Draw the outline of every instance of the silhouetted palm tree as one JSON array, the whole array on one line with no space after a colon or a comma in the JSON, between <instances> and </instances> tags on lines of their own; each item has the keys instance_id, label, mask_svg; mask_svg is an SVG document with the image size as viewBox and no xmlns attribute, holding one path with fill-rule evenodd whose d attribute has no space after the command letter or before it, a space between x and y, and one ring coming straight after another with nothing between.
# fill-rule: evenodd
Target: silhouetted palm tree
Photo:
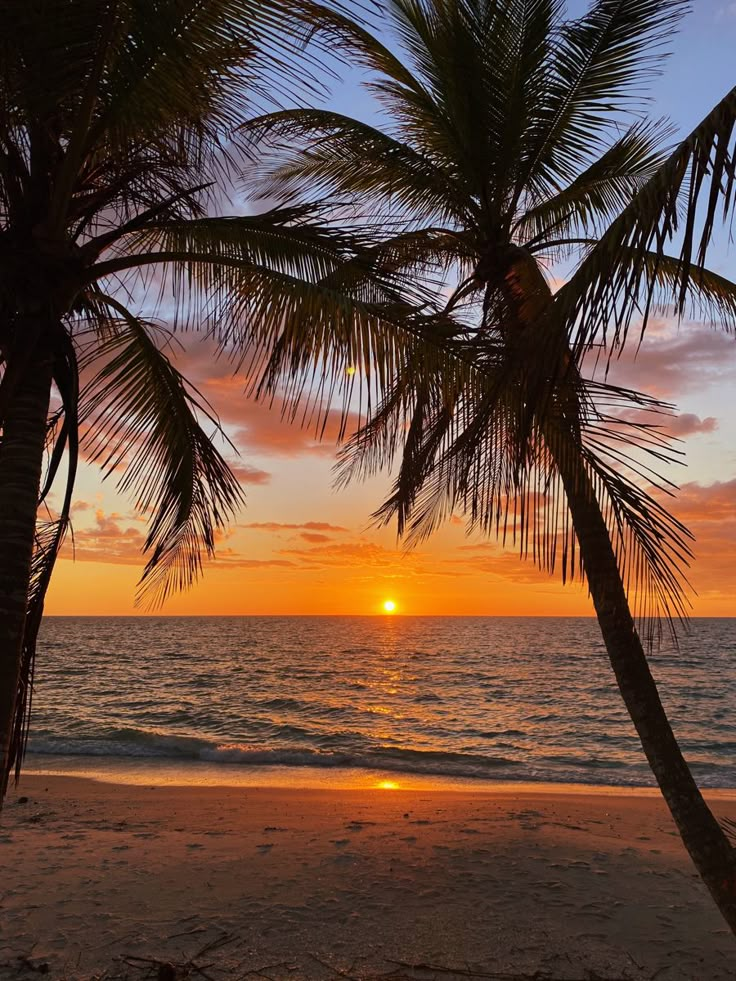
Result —
<instances>
[{"instance_id":1,"label":"silhouetted palm tree","mask_svg":"<svg viewBox=\"0 0 736 981\"><path fill-rule=\"evenodd\" d=\"M230 349L266 352L284 324L305 323L315 336L329 329L337 358L343 321L379 354L382 350L374 307L391 299L375 279L368 291L352 261L349 281L341 281L337 271L357 250L354 236L314 226L310 208L280 209L255 218L227 214L222 203L239 174L239 124L286 85L317 86L325 54L318 41L304 47L325 9L302 0L78 0L74 3L25 0L4 5L0 38L0 800L12 768L19 768L27 734L34 653L46 591L68 524L80 442L107 474L116 471L150 521L141 588L156 600L196 579L204 555L214 552L214 531L241 503L242 491L211 439L217 419L167 356L168 334L154 318L163 309L173 325L209 332ZM57 477L65 478L54 512L40 511ZM360 345L344 352L345 360L361 354Z\"/></svg>"},{"instance_id":2,"label":"silhouetted palm tree","mask_svg":"<svg viewBox=\"0 0 736 981\"><path fill-rule=\"evenodd\" d=\"M568 20L560 0L389 0L384 6L397 51L341 16L331 20L331 38L372 73L369 87L386 109L385 126L374 126L327 110L293 109L257 118L246 129L263 156L255 184L264 194L322 204L372 238L379 261L430 294L419 334L452 354L465 371L447 375L420 350L409 351L382 386L382 401L343 453L341 478L370 473L402 457L390 496L376 515L381 522L397 518L399 532L416 541L459 507L474 527L516 541L522 554L566 579L580 570L586 579L618 686L685 846L732 930L736 931L736 856L690 774L662 705L644 651L662 617L671 624L687 611L681 571L688 558L688 533L641 482L658 483L650 467L668 457L667 440L646 412L662 408L653 399L585 378L585 355L602 342L604 360L623 342L635 311L646 321L653 303L674 301L681 311L689 300L732 328L736 314L736 285L702 267L720 191L730 208L734 158L727 152L735 117L734 93L670 156L665 155L668 128L640 117L642 91L687 4L676 0L596 0L583 18ZM694 267L692 239L699 190L715 162L701 249ZM299 334L283 345L272 365L274 378L291 373L295 352L320 346ZM576 256L578 265L555 294L546 281L549 265ZM686 214L679 256L663 254L676 231L678 209Z\"/></svg>"}]
</instances>

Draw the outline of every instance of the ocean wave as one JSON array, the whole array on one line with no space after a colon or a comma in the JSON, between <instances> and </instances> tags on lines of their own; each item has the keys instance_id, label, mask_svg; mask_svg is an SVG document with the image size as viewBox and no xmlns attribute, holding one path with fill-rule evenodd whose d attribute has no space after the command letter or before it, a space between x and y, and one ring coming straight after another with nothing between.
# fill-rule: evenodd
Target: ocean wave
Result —
<instances>
[{"instance_id":1,"label":"ocean wave","mask_svg":"<svg viewBox=\"0 0 736 981\"><path fill-rule=\"evenodd\" d=\"M357 752L314 748L306 746L287 746L267 747L217 741L193 736L128 728L110 731L99 737L77 738L51 738L47 736L35 736L29 746L29 754L60 756L81 756L187 760L258 767L263 766L381 769L407 773L489 778L500 769L516 766L513 760L502 757L376 745Z\"/></svg>"}]
</instances>

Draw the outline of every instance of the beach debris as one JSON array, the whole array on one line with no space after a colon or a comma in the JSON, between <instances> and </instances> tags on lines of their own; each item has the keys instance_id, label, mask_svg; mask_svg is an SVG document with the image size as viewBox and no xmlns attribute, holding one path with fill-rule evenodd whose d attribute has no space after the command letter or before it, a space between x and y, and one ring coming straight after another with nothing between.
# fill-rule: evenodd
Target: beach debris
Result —
<instances>
[{"instance_id":1,"label":"beach debris","mask_svg":"<svg viewBox=\"0 0 736 981\"><path fill-rule=\"evenodd\" d=\"M19 955L16 959L16 967L19 972L23 970L41 974L48 974L50 969L49 963L44 959L37 958L30 955Z\"/></svg>"},{"instance_id":2,"label":"beach debris","mask_svg":"<svg viewBox=\"0 0 736 981\"><path fill-rule=\"evenodd\" d=\"M125 955L120 959L128 966L142 970L147 971L149 976L155 977L156 981L185 981L198 975L208 981L213 981L212 975L207 973L215 967L214 963L202 963L202 959L213 953L234 942L237 938L230 934L223 934L214 940L209 942L202 947L190 958L184 961L180 962L153 957L145 957L131 954Z\"/></svg>"},{"instance_id":3,"label":"beach debris","mask_svg":"<svg viewBox=\"0 0 736 981\"><path fill-rule=\"evenodd\" d=\"M416 963L387 959L389 964L393 964L400 969L408 969L414 972L421 972L444 975L454 975L460 977L482 978L491 981L634 981L630 975L612 977L598 974L595 970L586 970L582 976L562 976L543 970L538 970L532 973L501 972L474 970L468 967L450 966L426 963ZM410 976L396 972L381 976L392 981L410 981ZM654 981L656 975L651 975L647 981ZM412 977L411 981L416 981L416 977Z\"/></svg>"}]
</instances>

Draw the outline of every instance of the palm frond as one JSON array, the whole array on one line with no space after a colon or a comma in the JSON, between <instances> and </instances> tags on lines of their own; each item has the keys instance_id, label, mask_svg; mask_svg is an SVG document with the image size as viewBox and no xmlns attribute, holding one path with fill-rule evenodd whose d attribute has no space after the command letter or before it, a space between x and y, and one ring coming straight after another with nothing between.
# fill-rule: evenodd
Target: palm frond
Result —
<instances>
[{"instance_id":1,"label":"palm frond","mask_svg":"<svg viewBox=\"0 0 736 981\"><path fill-rule=\"evenodd\" d=\"M736 160L734 153L734 132L736 125L736 87L707 116L673 152L620 213L557 295L557 319L567 328L577 354L600 339L612 349L624 342L633 318L641 314L645 331L658 283L646 258L649 253L660 255L674 248L679 254L679 270L670 283L669 299L681 314L685 309L692 291L696 293L719 211L726 220L733 209Z\"/></svg>"},{"instance_id":2,"label":"palm frond","mask_svg":"<svg viewBox=\"0 0 736 981\"><path fill-rule=\"evenodd\" d=\"M627 106L639 108L646 83L657 71L663 56L663 47L671 37L680 19L689 8L688 0L596 0L584 17L564 23L560 31L535 137L530 143L527 159L519 174L518 194L534 186L553 187L560 182L568 183L574 179L581 160L602 150L601 137L613 116L620 115Z\"/></svg>"},{"instance_id":3,"label":"palm frond","mask_svg":"<svg viewBox=\"0 0 736 981\"><path fill-rule=\"evenodd\" d=\"M156 326L132 315L120 304L107 296L106 301L119 318L117 325L111 323L110 337L96 344L92 357L107 359L81 394L82 421L90 423L84 442L91 459L98 462L106 476L120 470L118 485L122 493L133 492L137 509L150 518L144 549L150 553L139 587L139 598L158 606L172 590L190 587L200 574L203 557L215 555L215 530L235 514L244 500L240 486L213 444L213 433L203 430L200 416L210 423L214 432L219 430L217 419L198 393L184 379L154 340Z\"/></svg>"},{"instance_id":4,"label":"palm frond","mask_svg":"<svg viewBox=\"0 0 736 981\"><path fill-rule=\"evenodd\" d=\"M123 219L188 186L231 175L238 152L237 128L257 106L274 106L287 93L323 90L333 60L315 30L331 9L342 10L340 2L294 4L286 0L155 0L82 0L64 8L64 16L50 16L49 4L34 1L12 5L4 13L0 69L0 123L6 179L0 179L0 207L21 201L32 158L50 181L49 234L66 230L72 217L109 222L115 213Z\"/></svg>"},{"instance_id":5,"label":"palm frond","mask_svg":"<svg viewBox=\"0 0 736 981\"><path fill-rule=\"evenodd\" d=\"M307 200L327 195L349 201L360 195L362 209L371 198L375 207L388 201L406 210L408 216L424 221L452 219L458 221L470 219L474 210L473 202L462 183L414 147L370 125L328 110L293 109L255 118L240 129L263 156L255 164L247 185L262 195L286 199L295 196Z\"/></svg>"},{"instance_id":6,"label":"palm frond","mask_svg":"<svg viewBox=\"0 0 736 981\"><path fill-rule=\"evenodd\" d=\"M518 221L514 233L534 251L547 251L551 244L575 234L602 234L611 222L631 200L632 196L654 175L664 158L662 147L664 142L671 133L671 128L662 122L637 122L598 157L567 186L530 209Z\"/></svg>"},{"instance_id":7,"label":"palm frond","mask_svg":"<svg viewBox=\"0 0 736 981\"><path fill-rule=\"evenodd\" d=\"M235 361L246 366L254 394L271 398L278 387L293 416L302 408L324 419L332 399L341 399L346 419L349 399L357 385L368 402L388 383L396 364L409 350L426 349L424 357L442 360L444 339L457 328L450 318L436 311L425 311L430 296L422 284L414 284L404 269L417 249L411 237L393 240L393 246L374 242L362 233L314 222L315 206L298 206L244 218L217 218L157 224L132 237L120 258L104 259L92 268L91 278L102 279L159 265L159 289L172 292L179 326L208 330ZM452 374L456 361L444 359L446 370ZM437 254L448 252L449 244L436 245Z\"/></svg>"},{"instance_id":8,"label":"palm frond","mask_svg":"<svg viewBox=\"0 0 736 981\"><path fill-rule=\"evenodd\" d=\"M466 513L469 531L476 530L499 541L550 574L559 574L563 582L586 575L578 557L576 533L567 501L571 475L577 468L600 508L609 530L621 574L645 637L653 643L661 621L671 626L688 615L688 585L684 574L689 560L691 536L662 503L675 488L657 474L658 468L677 459L661 420L672 408L652 398L602 382L578 382L581 391L559 392L544 417L536 417L529 438L523 441L525 400L518 394L524 383L498 348L494 365L488 355L472 372L472 385L453 392L415 364L407 366L374 414L341 451L337 471L338 484L369 476L390 465L398 452L400 463L388 497L373 517L379 525L395 520L409 547L427 538L454 512ZM571 404L583 406L572 424L565 406ZM626 412L636 408L636 422Z\"/></svg>"}]
</instances>

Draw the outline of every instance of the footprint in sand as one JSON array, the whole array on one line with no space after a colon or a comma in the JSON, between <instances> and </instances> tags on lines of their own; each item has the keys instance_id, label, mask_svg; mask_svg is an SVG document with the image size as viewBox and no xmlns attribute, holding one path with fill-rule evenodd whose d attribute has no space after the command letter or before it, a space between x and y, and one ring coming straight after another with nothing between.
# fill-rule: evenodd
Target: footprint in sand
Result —
<instances>
[{"instance_id":1,"label":"footprint in sand","mask_svg":"<svg viewBox=\"0 0 736 981\"><path fill-rule=\"evenodd\" d=\"M256 846L257 851L261 854L265 854L269 853L272 848L274 847L274 843L263 843L265 844L260 844Z\"/></svg>"},{"instance_id":2,"label":"footprint in sand","mask_svg":"<svg viewBox=\"0 0 736 981\"><path fill-rule=\"evenodd\" d=\"M347 846L350 842L350 838L331 840L332 844L339 848Z\"/></svg>"},{"instance_id":3,"label":"footprint in sand","mask_svg":"<svg viewBox=\"0 0 736 981\"><path fill-rule=\"evenodd\" d=\"M359 862L361 858L360 856L353 853L347 853L343 852L335 856L332 860L333 863L337 865L351 865Z\"/></svg>"}]
</instances>

